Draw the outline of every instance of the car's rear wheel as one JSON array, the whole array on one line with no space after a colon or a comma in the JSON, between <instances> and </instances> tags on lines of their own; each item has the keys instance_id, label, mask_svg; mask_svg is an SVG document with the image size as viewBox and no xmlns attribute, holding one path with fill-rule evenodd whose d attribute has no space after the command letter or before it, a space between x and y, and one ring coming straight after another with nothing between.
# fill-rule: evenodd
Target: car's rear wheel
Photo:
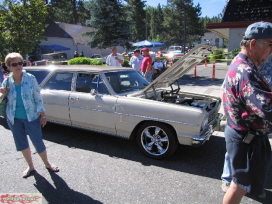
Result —
<instances>
[{"instance_id":1,"label":"car's rear wheel","mask_svg":"<svg viewBox=\"0 0 272 204\"><path fill-rule=\"evenodd\" d=\"M137 133L137 142L140 148L143 152L146 155L154 159L162 159L166 158L170 156L174 153L178 146L178 143L176 135L173 130L166 125L162 123L158 122L145 122L139 129Z\"/></svg>"}]
</instances>

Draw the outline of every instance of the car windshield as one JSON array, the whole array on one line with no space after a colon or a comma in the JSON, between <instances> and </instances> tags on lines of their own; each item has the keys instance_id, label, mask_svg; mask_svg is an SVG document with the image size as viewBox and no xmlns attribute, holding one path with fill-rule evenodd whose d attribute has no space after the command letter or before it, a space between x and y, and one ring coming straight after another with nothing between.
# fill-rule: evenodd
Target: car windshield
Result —
<instances>
[{"instance_id":1,"label":"car windshield","mask_svg":"<svg viewBox=\"0 0 272 204\"><path fill-rule=\"evenodd\" d=\"M137 91L145 88L149 84L141 74L136 71L124 71L120 72L109 72L104 74L111 85L116 94L122 94L128 92Z\"/></svg>"},{"instance_id":2,"label":"car windshield","mask_svg":"<svg viewBox=\"0 0 272 204\"><path fill-rule=\"evenodd\" d=\"M35 76L37 80L38 84L40 84L50 72L49 70L27 70L25 71Z\"/></svg>"}]
</instances>

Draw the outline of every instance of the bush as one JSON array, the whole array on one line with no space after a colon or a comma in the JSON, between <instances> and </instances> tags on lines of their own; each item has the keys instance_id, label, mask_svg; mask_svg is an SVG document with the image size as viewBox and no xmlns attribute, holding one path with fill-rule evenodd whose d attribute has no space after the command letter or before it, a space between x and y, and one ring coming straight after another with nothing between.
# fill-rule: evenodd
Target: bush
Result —
<instances>
[{"instance_id":1,"label":"bush","mask_svg":"<svg viewBox=\"0 0 272 204\"><path fill-rule=\"evenodd\" d=\"M233 50L230 52L230 56L232 60L235 56L239 55L238 54L241 50L241 48L237 48Z\"/></svg>"},{"instance_id":2,"label":"bush","mask_svg":"<svg viewBox=\"0 0 272 204\"><path fill-rule=\"evenodd\" d=\"M129 62L129 60L125 58L124 59L124 63L121 65L124 67L130 67Z\"/></svg>"},{"instance_id":3,"label":"bush","mask_svg":"<svg viewBox=\"0 0 272 204\"><path fill-rule=\"evenodd\" d=\"M225 59L224 51L222 50L215 50L212 55L210 55L208 56L208 60L209 62L213 62L215 58L217 60L218 59Z\"/></svg>"},{"instance_id":4,"label":"bush","mask_svg":"<svg viewBox=\"0 0 272 204\"><path fill-rule=\"evenodd\" d=\"M95 65L102 65L103 63L101 61L93 59L86 57L76 57L78 58L74 58L68 61L68 65L76 65L80 64Z\"/></svg>"}]
</instances>

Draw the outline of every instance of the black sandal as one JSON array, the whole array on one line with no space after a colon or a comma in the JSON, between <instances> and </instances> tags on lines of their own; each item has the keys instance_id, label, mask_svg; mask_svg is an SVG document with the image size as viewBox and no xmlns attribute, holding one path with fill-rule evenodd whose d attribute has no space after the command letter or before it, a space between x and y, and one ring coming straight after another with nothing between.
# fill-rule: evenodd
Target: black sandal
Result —
<instances>
[{"instance_id":1,"label":"black sandal","mask_svg":"<svg viewBox=\"0 0 272 204\"><path fill-rule=\"evenodd\" d=\"M29 178L27 177L34 175L35 171L35 169L31 170L28 170L25 174L23 171L23 176L21 177L25 178Z\"/></svg>"},{"instance_id":2,"label":"black sandal","mask_svg":"<svg viewBox=\"0 0 272 204\"><path fill-rule=\"evenodd\" d=\"M59 172L59 168L55 166L51 167L46 167L46 169L50 172Z\"/></svg>"}]
</instances>

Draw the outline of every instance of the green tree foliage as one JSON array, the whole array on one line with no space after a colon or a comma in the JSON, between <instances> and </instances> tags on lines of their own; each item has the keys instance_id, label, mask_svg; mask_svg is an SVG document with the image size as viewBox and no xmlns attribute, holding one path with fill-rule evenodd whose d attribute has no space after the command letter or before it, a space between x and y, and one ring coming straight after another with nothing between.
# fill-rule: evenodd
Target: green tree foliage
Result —
<instances>
[{"instance_id":1,"label":"green tree foliage","mask_svg":"<svg viewBox=\"0 0 272 204\"><path fill-rule=\"evenodd\" d=\"M49 15L52 20L57 21L63 22L65 23L76 24L81 23L79 24L85 25L86 20L91 18L90 17L90 13L84 8L84 1L82 0L53 0L49 1Z\"/></svg>"},{"instance_id":2,"label":"green tree foliage","mask_svg":"<svg viewBox=\"0 0 272 204\"><path fill-rule=\"evenodd\" d=\"M165 30L163 33L163 38L165 43L170 44L182 44L186 43L186 45L191 45L193 41L199 40L197 39L204 34L204 29L203 25L200 20L201 8L199 4L194 7L192 0L185 0L181 1L175 0L168 0L168 4L164 7L164 19L163 26ZM183 41L186 38L186 42Z\"/></svg>"},{"instance_id":3,"label":"green tree foliage","mask_svg":"<svg viewBox=\"0 0 272 204\"><path fill-rule=\"evenodd\" d=\"M162 8L160 4L159 3L157 7L153 7L149 6L147 8L148 17L148 21L147 21L149 26L148 27L150 32L149 33L149 38L154 41L158 41L159 42L158 40L161 39L161 35L164 30L163 26L162 26L164 19L164 13Z\"/></svg>"},{"instance_id":4,"label":"green tree foliage","mask_svg":"<svg viewBox=\"0 0 272 204\"><path fill-rule=\"evenodd\" d=\"M109 47L118 45L126 47L130 44L128 44L130 34L129 33L129 28L127 22L125 21L124 10L123 6L119 0L93 0L85 3L85 8L89 11L91 15L91 19L87 21L87 25L95 29L96 30L92 32L88 32L84 35L90 36L90 42L88 43L91 47L95 47L99 49L107 48Z\"/></svg>"},{"instance_id":5,"label":"green tree foliage","mask_svg":"<svg viewBox=\"0 0 272 204\"><path fill-rule=\"evenodd\" d=\"M40 41L40 40L45 39L42 35L47 25L43 24L48 14L47 9L47 5L45 5L43 0L23 0L19 1L5 0L1 8L0 26L2 31L2 36L5 42L6 52L14 51L19 52L23 55L25 55L32 52L33 50Z\"/></svg>"},{"instance_id":6,"label":"green tree foliage","mask_svg":"<svg viewBox=\"0 0 272 204\"><path fill-rule=\"evenodd\" d=\"M219 16L214 16L211 18L207 16L201 18L200 20L204 27L205 29L206 27L206 24L211 23L220 23L222 19L221 14L217 15ZM207 32L206 28L205 30Z\"/></svg>"},{"instance_id":7,"label":"green tree foliage","mask_svg":"<svg viewBox=\"0 0 272 204\"><path fill-rule=\"evenodd\" d=\"M146 13L144 9L145 5L145 3L140 0L126 0L127 4L125 7L126 14L127 18L126 18L130 28L130 39L135 42L137 41L144 40L145 38L145 19Z\"/></svg>"}]
</instances>

